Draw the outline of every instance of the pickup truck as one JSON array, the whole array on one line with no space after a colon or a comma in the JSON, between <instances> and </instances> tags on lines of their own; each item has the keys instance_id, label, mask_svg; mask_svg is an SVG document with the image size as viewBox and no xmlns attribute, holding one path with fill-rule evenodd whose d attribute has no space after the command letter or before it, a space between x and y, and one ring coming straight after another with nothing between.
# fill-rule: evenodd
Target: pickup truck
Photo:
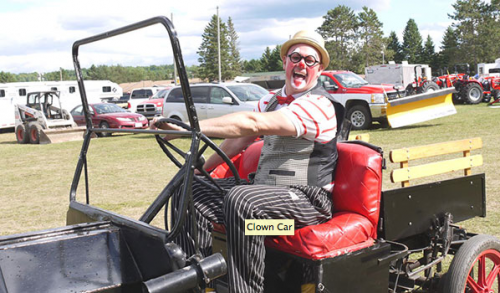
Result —
<instances>
[{"instance_id":1,"label":"pickup truck","mask_svg":"<svg viewBox=\"0 0 500 293\"><path fill-rule=\"evenodd\" d=\"M371 85L365 80L358 75L352 72L343 70L337 70L333 71L323 71L319 80L330 94L341 103L345 106L347 115L346 116L352 123L352 130L366 129L371 125L374 120L384 126L388 125L386 116L387 100L391 100L397 98L399 94L392 85Z\"/></svg>"},{"instance_id":2,"label":"pickup truck","mask_svg":"<svg viewBox=\"0 0 500 293\"><path fill-rule=\"evenodd\" d=\"M140 102L136 107L136 113L143 115L150 120L156 116L161 116L163 108L164 100L165 97L168 93L171 88L172 87L168 87L155 93L150 99Z\"/></svg>"}]
</instances>

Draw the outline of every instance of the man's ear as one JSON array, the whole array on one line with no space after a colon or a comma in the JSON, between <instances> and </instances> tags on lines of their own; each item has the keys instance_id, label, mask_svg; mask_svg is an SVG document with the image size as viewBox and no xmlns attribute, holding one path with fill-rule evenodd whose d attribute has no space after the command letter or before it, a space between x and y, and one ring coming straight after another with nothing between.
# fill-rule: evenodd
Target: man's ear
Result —
<instances>
[{"instance_id":1,"label":"man's ear","mask_svg":"<svg viewBox=\"0 0 500 293\"><path fill-rule=\"evenodd\" d=\"M286 70L286 61L287 59L285 55L284 57L282 57L283 70Z\"/></svg>"}]
</instances>

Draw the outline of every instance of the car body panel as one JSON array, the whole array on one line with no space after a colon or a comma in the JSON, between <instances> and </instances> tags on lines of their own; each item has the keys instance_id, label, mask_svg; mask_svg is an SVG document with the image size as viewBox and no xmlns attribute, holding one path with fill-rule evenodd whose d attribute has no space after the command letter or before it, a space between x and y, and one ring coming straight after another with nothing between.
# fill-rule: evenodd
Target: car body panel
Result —
<instances>
[{"instance_id":1,"label":"car body panel","mask_svg":"<svg viewBox=\"0 0 500 293\"><path fill-rule=\"evenodd\" d=\"M110 128L121 128L144 129L148 127L148 120L144 116L140 114L132 113L126 111L117 105L108 103L97 103L95 104L89 104L91 111L91 118L93 127L99 127L102 122L107 122ZM77 125L82 126L86 126L85 118L82 112L82 107L83 106L79 105L70 112L74 120ZM110 111L114 111L113 107L117 107L117 112L110 113L106 113L98 109L98 107L104 107ZM121 110L125 112L119 112L118 110Z\"/></svg>"}]
</instances>

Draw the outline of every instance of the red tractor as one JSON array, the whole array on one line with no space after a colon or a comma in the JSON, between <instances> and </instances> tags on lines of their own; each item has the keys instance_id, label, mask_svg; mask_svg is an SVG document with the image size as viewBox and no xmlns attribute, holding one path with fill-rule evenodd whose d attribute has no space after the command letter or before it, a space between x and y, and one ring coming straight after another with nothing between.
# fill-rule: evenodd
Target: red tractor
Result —
<instances>
[{"instance_id":1,"label":"red tractor","mask_svg":"<svg viewBox=\"0 0 500 293\"><path fill-rule=\"evenodd\" d=\"M439 90L440 86L434 81L429 79L425 76L422 74L419 75L417 69L422 67L422 65L418 65L414 67L415 75L414 73L415 78L414 82L408 84L405 90L407 96L417 94L424 93L428 91L432 91Z\"/></svg>"},{"instance_id":2,"label":"red tractor","mask_svg":"<svg viewBox=\"0 0 500 293\"><path fill-rule=\"evenodd\" d=\"M492 106L494 104L500 103L500 74L495 75L497 76L489 76L484 78L487 83L488 83L490 91L491 91L491 96L493 97L493 101L491 101L488 105L488 106ZM489 70L489 74L496 73L500 73L500 68L494 68Z\"/></svg>"},{"instance_id":3,"label":"red tractor","mask_svg":"<svg viewBox=\"0 0 500 293\"><path fill-rule=\"evenodd\" d=\"M488 81L480 81L470 76L470 71L469 64L457 64L455 67L455 73L451 74L443 75L436 78L434 80L439 86L441 88L456 87L457 92L453 97L454 102L457 103L478 104L482 101L488 102L491 97L491 91L489 90L490 86ZM466 73L458 73L457 68L457 67L461 66L466 66Z\"/></svg>"}]
</instances>

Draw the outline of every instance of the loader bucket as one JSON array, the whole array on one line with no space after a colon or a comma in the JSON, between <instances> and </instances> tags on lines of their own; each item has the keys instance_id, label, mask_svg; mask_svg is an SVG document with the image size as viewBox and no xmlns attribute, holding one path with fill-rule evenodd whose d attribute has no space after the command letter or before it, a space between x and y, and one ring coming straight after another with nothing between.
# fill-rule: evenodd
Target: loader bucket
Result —
<instances>
[{"instance_id":1,"label":"loader bucket","mask_svg":"<svg viewBox=\"0 0 500 293\"><path fill-rule=\"evenodd\" d=\"M83 140L86 129L85 127L72 127L68 128L46 129L40 131L40 139L39 143L42 144L58 143L62 142L73 141Z\"/></svg>"},{"instance_id":2,"label":"loader bucket","mask_svg":"<svg viewBox=\"0 0 500 293\"><path fill-rule=\"evenodd\" d=\"M414 124L455 114L457 113L452 100L452 95L456 89L452 88L441 90L414 95L390 101L389 102L387 108L387 116L389 123L392 128L396 128Z\"/></svg>"}]
</instances>

